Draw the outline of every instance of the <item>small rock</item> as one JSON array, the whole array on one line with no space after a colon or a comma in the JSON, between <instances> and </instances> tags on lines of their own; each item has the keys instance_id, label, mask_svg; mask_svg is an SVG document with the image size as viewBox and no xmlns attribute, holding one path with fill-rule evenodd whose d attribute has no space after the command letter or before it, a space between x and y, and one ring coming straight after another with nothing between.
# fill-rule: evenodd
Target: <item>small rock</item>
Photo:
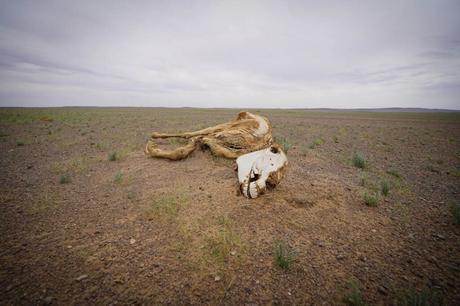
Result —
<instances>
[{"instance_id":1,"label":"small rock","mask_svg":"<svg viewBox=\"0 0 460 306\"><path fill-rule=\"evenodd\" d=\"M230 255L235 256L236 255L236 251L234 250L230 252Z\"/></svg>"},{"instance_id":2,"label":"small rock","mask_svg":"<svg viewBox=\"0 0 460 306\"><path fill-rule=\"evenodd\" d=\"M67 248L70 249L72 248L72 245L68 245Z\"/></svg>"},{"instance_id":3,"label":"small rock","mask_svg":"<svg viewBox=\"0 0 460 306\"><path fill-rule=\"evenodd\" d=\"M291 292L288 291L288 295L291 296L292 295Z\"/></svg>"},{"instance_id":4,"label":"small rock","mask_svg":"<svg viewBox=\"0 0 460 306\"><path fill-rule=\"evenodd\" d=\"M340 254L336 256L337 260L342 260L346 258L346 256L342 254Z\"/></svg>"},{"instance_id":5,"label":"small rock","mask_svg":"<svg viewBox=\"0 0 460 306\"><path fill-rule=\"evenodd\" d=\"M379 286L377 289L379 293L384 294L382 295L387 295L387 291L383 286Z\"/></svg>"},{"instance_id":6,"label":"small rock","mask_svg":"<svg viewBox=\"0 0 460 306\"><path fill-rule=\"evenodd\" d=\"M259 284L261 282L258 280L256 280L256 284Z\"/></svg>"},{"instance_id":7,"label":"small rock","mask_svg":"<svg viewBox=\"0 0 460 306\"><path fill-rule=\"evenodd\" d=\"M444 236L440 234L433 234L432 236L435 238L437 238L441 240L445 240L445 236Z\"/></svg>"},{"instance_id":8,"label":"small rock","mask_svg":"<svg viewBox=\"0 0 460 306\"><path fill-rule=\"evenodd\" d=\"M136 241L134 238L131 238L129 242L130 242L131 245L137 242Z\"/></svg>"},{"instance_id":9,"label":"small rock","mask_svg":"<svg viewBox=\"0 0 460 306\"><path fill-rule=\"evenodd\" d=\"M84 275L81 275L75 279L78 281L81 281L87 278L89 276L86 274L82 274Z\"/></svg>"},{"instance_id":10,"label":"small rock","mask_svg":"<svg viewBox=\"0 0 460 306\"><path fill-rule=\"evenodd\" d=\"M318 241L317 244L319 247L324 247L325 245L325 243L321 241Z\"/></svg>"},{"instance_id":11,"label":"small rock","mask_svg":"<svg viewBox=\"0 0 460 306\"><path fill-rule=\"evenodd\" d=\"M49 296L45 298L44 299L44 303L47 304L51 304L51 303L53 299L53 297Z\"/></svg>"},{"instance_id":12,"label":"small rock","mask_svg":"<svg viewBox=\"0 0 460 306\"><path fill-rule=\"evenodd\" d=\"M371 232L376 233L378 231L376 229L372 229Z\"/></svg>"},{"instance_id":13,"label":"small rock","mask_svg":"<svg viewBox=\"0 0 460 306\"><path fill-rule=\"evenodd\" d=\"M214 279L216 282L220 281L221 279L221 277L217 275L216 275Z\"/></svg>"}]
</instances>

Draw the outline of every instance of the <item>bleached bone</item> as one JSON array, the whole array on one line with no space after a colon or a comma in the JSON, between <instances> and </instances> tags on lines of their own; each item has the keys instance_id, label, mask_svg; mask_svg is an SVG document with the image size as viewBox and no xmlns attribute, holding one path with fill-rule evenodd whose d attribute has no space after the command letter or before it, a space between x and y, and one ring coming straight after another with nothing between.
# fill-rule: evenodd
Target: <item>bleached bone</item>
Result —
<instances>
[{"instance_id":1,"label":"bleached bone","mask_svg":"<svg viewBox=\"0 0 460 306\"><path fill-rule=\"evenodd\" d=\"M240 190L243 195L248 198L256 198L265 192L266 188L273 188L279 184L284 174L285 169L288 163L286 155L277 144L273 144L269 148L242 155L236 159L238 170L238 178L240 186Z\"/></svg>"}]
</instances>

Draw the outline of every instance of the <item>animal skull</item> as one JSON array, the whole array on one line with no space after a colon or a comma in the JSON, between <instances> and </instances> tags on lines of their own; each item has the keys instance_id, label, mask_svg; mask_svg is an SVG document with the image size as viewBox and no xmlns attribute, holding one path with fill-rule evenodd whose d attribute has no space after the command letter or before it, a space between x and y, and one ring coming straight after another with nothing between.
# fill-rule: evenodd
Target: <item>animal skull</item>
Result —
<instances>
[{"instance_id":1,"label":"animal skull","mask_svg":"<svg viewBox=\"0 0 460 306\"><path fill-rule=\"evenodd\" d=\"M255 198L264 193L267 187L274 188L281 180L288 162L285 154L277 144L273 144L266 149L252 152L238 157L236 161L238 169L238 178L240 186L240 190L243 195L248 198Z\"/></svg>"}]
</instances>

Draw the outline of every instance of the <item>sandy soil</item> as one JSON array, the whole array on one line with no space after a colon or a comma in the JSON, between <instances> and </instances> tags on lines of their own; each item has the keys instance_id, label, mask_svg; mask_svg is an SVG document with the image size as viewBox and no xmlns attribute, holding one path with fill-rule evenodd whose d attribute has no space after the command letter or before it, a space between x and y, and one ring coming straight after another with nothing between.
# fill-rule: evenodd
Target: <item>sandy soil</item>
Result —
<instances>
[{"instance_id":1,"label":"sandy soil","mask_svg":"<svg viewBox=\"0 0 460 306\"><path fill-rule=\"evenodd\" d=\"M259 111L272 121L275 135L287 139L289 164L287 176L277 188L257 199L249 200L237 194L237 180L233 161L214 157L205 151L196 151L188 159L177 162L147 158L143 153L144 144L151 131L168 132L194 130L230 120L239 110L152 109L108 108L99 109L64 108L60 109L0 109L0 304L251 304L296 304L329 305L342 303L353 294L370 305L391 305L401 303L406 295L423 293L451 305L460 304L460 226L455 224L450 207L460 201L460 114L365 113L287 111ZM282 244L293 259L289 269L281 269L274 258L275 249ZM367 161L364 169L355 168L351 161L354 152L361 152ZM365 205L363 195L379 193L376 206ZM383 180L390 185L388 196L379 194ZM164 140L162 146L178 146L181 142ZM117 153L115 162L108 160L113 151Z\"/></svg>"}]
</instances>

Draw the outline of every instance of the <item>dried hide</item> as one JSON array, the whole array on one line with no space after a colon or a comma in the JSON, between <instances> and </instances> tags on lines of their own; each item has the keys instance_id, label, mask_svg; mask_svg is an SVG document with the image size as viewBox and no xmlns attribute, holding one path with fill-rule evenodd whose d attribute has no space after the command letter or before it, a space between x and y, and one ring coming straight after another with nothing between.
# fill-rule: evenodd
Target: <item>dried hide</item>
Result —
<instances>
[{"instance_id":1,"label":"dried hide","mask_svg":"<svg viewBox=\"0 0 460 306\"><path fill-rule=\"evenodd\" d=\"M273 143L272 128L267 118L247 112L240 112L235 120L197 131L181 133L152 133L151 138L147 143L145 149L145 154L152 157L179 160L187 157L199 146L207 146L214 155L237 160L239 178L242 194L249 198L254 198L263 193L267 187L276 186L282 178L282 171L287 164L286 156L279 146ZM158 147L154 139L173 137L189 139L189 143L174 150L164 150Z\"/></svg>"}]
</instances>

